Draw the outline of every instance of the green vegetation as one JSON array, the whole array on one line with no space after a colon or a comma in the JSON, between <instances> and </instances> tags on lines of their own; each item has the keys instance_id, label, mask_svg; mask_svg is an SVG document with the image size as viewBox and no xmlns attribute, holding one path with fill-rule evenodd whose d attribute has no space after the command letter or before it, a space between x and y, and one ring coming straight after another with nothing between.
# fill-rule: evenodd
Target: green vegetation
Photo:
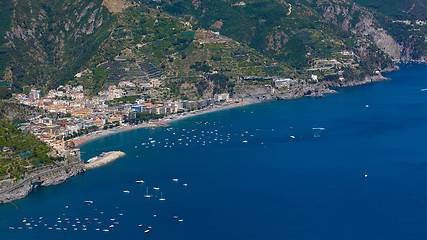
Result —
<instances>
[{"instance_id":1,"label":"green vegetation","mask_svg":"<svg viewBox=\"0 0 427 240\"><path fill-rule=\"evenodd\" d=\"M36 86L43 88L44 92L51 88L69 83L83 85L90 95L94 95L107 86L126 80L147 80L125 74L114 74L101 63L119 63L118 71L136 70L143 63L150 63L160 70L164 77L163 84L170 88L169 97L190 99L199 97L210 96L215 92L234 91L229 84L213 87L208 75L221 74L230 79L246 76L290 76L296 78L306 78L305 70L311 67L316 60L334 58L341 59L338 53L344 50L352 51L364 59L359 66L353 65L359 72L371 74L371 70L389 67L393 64L381 50L372 48L364 49L364 45L372 44L372 40L354 34L352 30L363 19L364 13L359 7L353 8L353 1L275 1L263 0L245 1L245 5L239 5L237 0L227 1L207 0L194 2L181 0L159 1L141 1L121 13L111 14L105 7L101 6L102 0L62 1L47 0L42 2L17 0L16 8L11 0L0 2L0 34L7 38L0 38L0 75L12 84L12 92L23 92L25 87L29 88ZM380 27L386 29L399 43L410 49L411 58L425 57L427 47L425 41L426 27L416 27L393 23L389 18L416 19L425 19L425 4L420 0L371 0L354 0L358 3L380 12L371 11ZM326 20L324 9L336 6L349 9ZM92 72L75 79L75 74L87 69ZM346 11L352 16L344 16ZM44 21L31 21L40 18Z\"/></svg>"},{"instance_id":2,"label":"green vegetation","mask_svg":"<svg viewBox=\"0 0 427 240\"><path fill-rule=\"evenodd\" d=\"M376 10L386 15L399 19L406 19L421 20L426 19L427 6L425 1L419 0L353 0L359 4Z\"/></svg>"},{"instance_id":3,"label":"green vegetation","mask_svg":"<svg viewBox=\"0 0 427 240\"><path fill-rule=\"evenodd\" d=\"M72 80L74 75L81 70L82 66L89 64L97 53L101 44L109 37L109 30L115 18L101 5L102 0L91 1L87 0L77 2L48 0L41 3L33 1L21 1L14 7L11 0L7 0L0 3L0 36L0 76L4 74L5 66L11 66L13 84L12 85L12 92L22 92L25 85L42 87L46 90L67 83ZM8 42L17 47L5 48L3 42ZM11 32L11 27L16 29L4 39L5 31ZM40 19L44 21L33 21L30 19ZM97 61L106 61L103 57ZM13 9L14 15L10 14ZM86 14L75 14L78 12ZM31 32L26 30L31 28Z\"/></svg>"},{"instance_id":4,"label":"green vegetation","mask_svg":"<svg viewBox=\"0 0 427 240\"><path fill-rule=\"evenodd\" d=\"M138 95L133 95L131 96L127 96L119 98L116 98L112 100L108 103L111 106L126 103L135 103L137 99L138 99L142 96Z\"/></svg>"},{"instance_id":5,"label":"green vegetation","mask_svg":"<svg viewBox=\"0 0 427 240\"><path fill-rule=\"evenodd\" d=\"M0 2L0 37L0 50L0 79L2 79L3 74L10 61L9 49L3 45L7 42L8 41L2 37L5 36L7 31L9 31L11 24L11 18L13 10L13 1L11 0L3 0L1 1Z\"/></svg>"},{"instance_id":6,"label":"green vegetation","mask_svg":"<svg viewBox=\"0 0 427 240\"><path fill-rule=\"evenodd\" d=\"M9 88L5 86L0 86L0 99L8 99L12 97L12 94Z\"/></svg>"},{"instance_id":7,"label":"green vegetation","mask_svg":"<svg viewBox=\"0 0 427 240\"><path fill-rule=\"evenodd\" d=\"M49 165L53 164L61 158L52 157L48 154L51 150L49 147L39 140L29 134L25 134L14 126L10 124L0 121L0 179L8 178L8 177L16 179L22 177L25 173L34 168L44 165Z\"/></svg>"}]
</instances>

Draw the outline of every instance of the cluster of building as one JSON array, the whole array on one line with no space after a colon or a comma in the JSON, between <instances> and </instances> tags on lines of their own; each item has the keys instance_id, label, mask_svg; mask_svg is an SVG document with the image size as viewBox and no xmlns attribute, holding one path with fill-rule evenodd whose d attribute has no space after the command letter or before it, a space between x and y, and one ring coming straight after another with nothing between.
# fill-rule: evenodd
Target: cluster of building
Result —
<instances>
[{"instance_id":1,"label":"cluster of building","mask_svg":"<svg viewBox=\"0 0 427 240\"><path fill-rule=\"evenodd\" d=\"M124 124L124 116L136 118L136 112L145 112L149 114L158 114L167 115L176 113L182 111L198 109L231 101L228 93L215 95L213 99L207 99L191 101L182 100L151 103L146 102L142 99L139 99L133 104L126 103L118 105L108 105L109 100L122 97L126 94L123 90L113 85L96 96L90 98L85 96L83 92L83 86L73 86L65 85L49 91L46 95L42 98L40 90L32 89L28 95L24 94L18 94L14 96L20 103L44 109L58 117L44 117L40 115L30 116L27 117L28 123L21 124L20 129L26 132L30 132L43 141L55 149L61 155L66 155L69 151L69 143L63 139L71 136L75 136L83 129L98 130Z\"/></svg>"},{"instance_id":2,"label":"cluster of building","mask_svg":"<svg viewBox=\"0 0 427 240\"><path fill-rule=\"evenodd\" d=\"M166 115L176 113L179 111L187 110L191 110L203 108L213 105L219 102L228 102L230 99L228 92L223 94L216 94L213 99L203 99L191 101L186 100L172 101L168 101L164 103L146 103L142 101L137 101L137 104L131 105L131 112L143 112L151 114L164 114Z\"/></svg>"}]
</instances>

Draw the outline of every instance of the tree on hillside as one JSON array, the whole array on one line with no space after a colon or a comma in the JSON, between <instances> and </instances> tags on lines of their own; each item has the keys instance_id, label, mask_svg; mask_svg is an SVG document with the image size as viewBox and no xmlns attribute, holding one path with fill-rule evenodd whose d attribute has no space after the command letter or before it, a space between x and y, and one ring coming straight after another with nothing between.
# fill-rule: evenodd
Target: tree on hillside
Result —
<instances>
[{"instance_id":1,"label":"tree on hillside","mask_svg":"<svg viewBox=\"0 0 427 240\"><path fill-rule=\"evenodd\" d=\"M12 97L12 96L11 92L9 88L5 86L0 86L0 99L8 99Z\"/></svg>"}]
</instances>

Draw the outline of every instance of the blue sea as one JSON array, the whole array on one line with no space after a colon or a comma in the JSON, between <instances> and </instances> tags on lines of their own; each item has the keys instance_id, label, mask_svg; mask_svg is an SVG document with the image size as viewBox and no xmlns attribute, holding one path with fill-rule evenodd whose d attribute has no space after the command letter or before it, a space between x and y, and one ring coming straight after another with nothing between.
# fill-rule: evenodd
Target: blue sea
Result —
<instances>
[{"instance_id":1,"label":"blue sea","mask_svg":"<svg viewBox=\"0 0 427 240\"><path fill-rule=\"evenodd\" d=\"M37 189L26 198L15 201L17 208L11 204L0 205L0 240L33 239L178 239L192 240L227 239L338 239L425 239L427 228L427 92L427 65L403 65L400 70L386 75L394 80L337 90L341 93L319 98L305 98L256 104L202 115L175 122L168 127L152 129L140 129L108 136L81 146L82 156L86 160L105 151L122 150L128 155L102 168L90 170L59 185ZM135 183L142 179L146 183Z\"/></svg>"}]
</instances>

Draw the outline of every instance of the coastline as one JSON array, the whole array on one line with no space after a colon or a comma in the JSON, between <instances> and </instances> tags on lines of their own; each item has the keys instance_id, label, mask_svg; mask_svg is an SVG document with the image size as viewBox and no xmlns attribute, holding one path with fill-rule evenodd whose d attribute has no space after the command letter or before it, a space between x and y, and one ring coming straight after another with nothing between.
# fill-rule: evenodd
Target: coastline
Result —
<instances>
[{"instance_id":1,"label":"coastline","mask_svg":"<svg viewBox=\"0 0 427 240\"><path fill-rule=\"evenodd\" d=\"M184 119L209 113L244 106L270 101L281 100L290 100L306 96L317 97L324 97L324 94L335 94L340 92L338 92L329 88L330 87L351 87L363 85L370 83L393 80L380 75L378 76L373 76L365 78L363 81L351 81L345 84L334 84L330 82L325 82L328 88L320 92L309 95L298 95L291 97L284 97L277 94L276 99L272 99L249 102L230 103L225 105L206 108L207 109L194 110L190 112L178 113L171 115L161 119L141 123L137 125L133 125L121 126L106 130L100 130L84 135L78 137L70 140L74 143L75 147L79 147L94 140L107 136L119 133L144 128L152 128L168 126L168 124L177 121ZM400 68L398 67L393 69L388 69L384 72L398 71Z\"/></svg>"},{"instance_id":2,"label":"coastline","mask_svg":"<svg viewBox=\"0 0 427 240\"><path fill-rule=\"evenodd\" d=\"M295 89L298 94L290 92L290 96L271 95L271 98L261 100L257 100L234 103L225 104L220 106L213 106L203 109L170 115L162 119L146 122L136 125L120 126L112 129L104 130L99 130L76 138L71 140L78 147L97 139L117 133L143 128L147 128L164 127L173 122L200 115L223 110L269 101L282 100L286 100L298 98L305 96L316 97L324 97L324 94L328 94L339 93L334 90L329 89L329 87L351 87L376 82L392 80L381 75L366 78L362 81L352 81L338 86L336 85L329 84L327 88L322 89L314 94L304 94L304 91L299 91ZM0 203L10 202L27 196L33 189L39 186L47 186L59 184L76 175L86 170L83 159L79 158L71 172L69 167L58 168L57 173L52 174L51 171L37 175L38 180L33 180L34 176L30 176L22 180L21 182L5 186L0 190ZM43 176L42 180L39 176Z\"/></svg>"},{"instance_id":3,"label":"coastline","mask_svg":"<svg viewBox=\"0 0 427 240\"><path fill-rule=\"evenodd\" d=\"M168 117L157 120L141 123L137 125L120 126L116 128L105 130L99 130L89 134L78 137L72 140L76 147L79 147L85 144L100 138L111 135L119 133L138 129L143 128L152 128L168 126L168 124L177 121L192 117L223 110L244 106L254 104L259 102L247 103L249 102L240 102L238 103L232 103L225 105L217 107L210 108L175 114L168 116Z\"/></svg>"}]
</instances>

